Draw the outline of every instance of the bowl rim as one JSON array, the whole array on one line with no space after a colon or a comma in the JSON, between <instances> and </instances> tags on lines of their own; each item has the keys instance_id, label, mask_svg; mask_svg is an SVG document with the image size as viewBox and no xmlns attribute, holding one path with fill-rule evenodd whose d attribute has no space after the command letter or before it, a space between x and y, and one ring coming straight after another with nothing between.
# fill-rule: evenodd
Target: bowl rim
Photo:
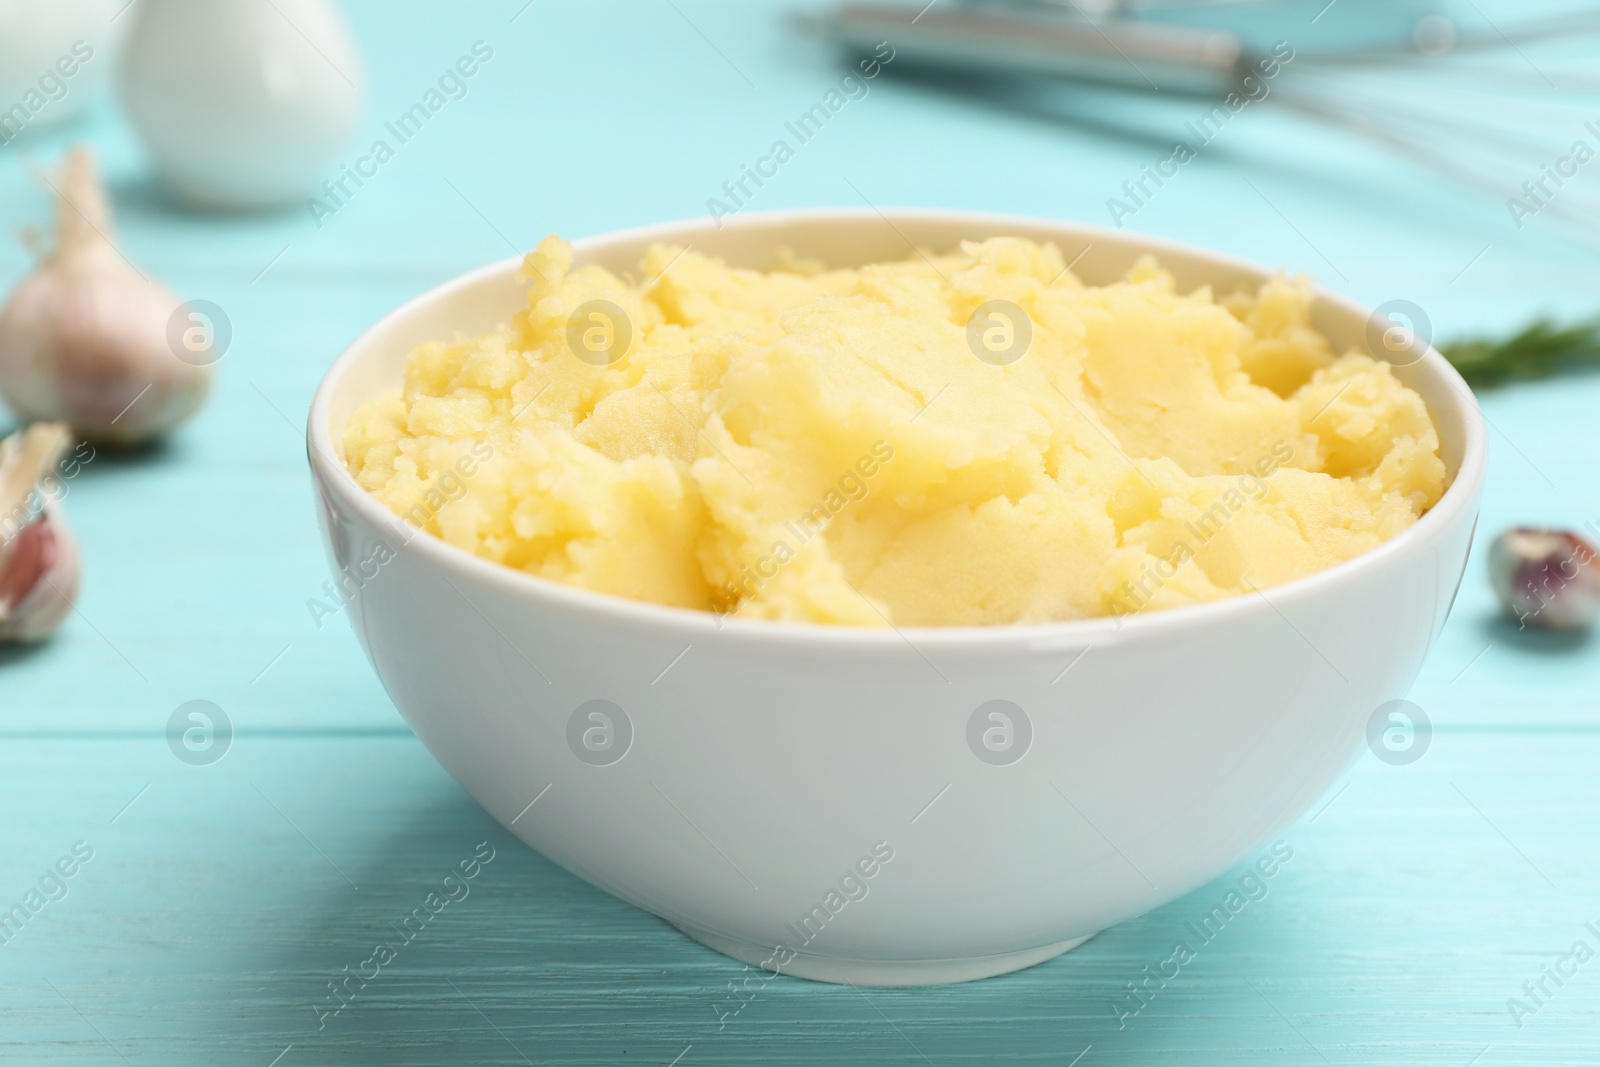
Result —
<instances>
[{"instance_id":1,"label":"bowl rim","mask_svg":"<svg viewBox=\"0 0 1600 1067\"><path fill-rule=\"evenodd\" d=\"M409 299L374 322L344 348L322 377L309 408L306 435L308 461L319 484L380 530L400 528L407 533L399 551L412 551L451 574L530 605L584 616L597 623L668 632L685 639L803 642L811 646L848 649L952 648L1024 645L1034 649L1073 650L1143 638L1161 638L1175 628L1205 627L1252 616L1279 615L1333 591L1336 586L1426 546L1476 505L1486 472L1487 433L1477 399L1455 368L1430 344L1416 362L1450 388L1461 417L1463 437L1460 466L1438 502L1414 524L1378 546L1338 564L1269 588L1272 599L1263 591L1146 612L1044 622L977 626L862 626L782 620L761 620L655 603L567 585L476 556L429 533L407 525L369 494L346 468L328 426L330 408L346 374L363 357L376 334L423 307L522 267L520 254L475 268ZM599 233L571 241L577 259L589 248L614 243L675 239L690 229L756 228L779 223L854 221L915 225L924 222L955 223L1002 234L1020 227L1054 230L1120 243L1134 241L1159 258L1164 253L1193 257L1246 274L1269 276L1274 272L1261 264L1187 243L1067 219L947 209L825 207L742 213L715 223L699 216ZM1313 299L1368 318L1373 309L1319 284L1312 285Z\"/></svg>"}]
</instances>

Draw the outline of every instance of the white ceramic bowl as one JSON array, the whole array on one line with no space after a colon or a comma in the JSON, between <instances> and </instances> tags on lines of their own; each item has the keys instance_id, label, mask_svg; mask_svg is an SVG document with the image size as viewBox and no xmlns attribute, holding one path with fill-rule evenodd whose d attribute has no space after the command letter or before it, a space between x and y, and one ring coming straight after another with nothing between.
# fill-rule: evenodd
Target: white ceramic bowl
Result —
<instances>
[{"instance_id":1,"label":"white ceramic bowl","mask_svg":"<svg viewBox=\"0 0 1600 1067\"><path fill-rule=\"evenodd\" d=\"M1308 809L1363 751L1368 720L1382 703L1405 695L1448 612L1469 551L1484 470L1484 427L1469 390L1445 360L1422 342L1395 365L1431 408L1453 484L1416 526L1357 559L1258 595L1133 617L1010 627L874 630L732 620L568 588L485 561L407 529L356 484L337 457L342 428L355 407L398 385L405 355L417 342L490 329L523 303L514 259L460 277L404 305L362 335L327 373L309 415L310 458L335 571L359 587L349 614L387 691L424 744L493 816L555 862L737 959L809 978L875 984L937 984L998 974L1049 959L1100 930L1178 897L1227 871ZM908 255L907 239L933 249L1003 233L1056 241L1089 283L1113 281L1142 253L1155 253L1183 286L1255 284L1270 272L1250 264L1129 233L1048 220L940 212L827 210L681 222L576 241L577 258L630 272L651 241L686 243L740 265L764 266L780 244L841 266ZM1021 707L1033 736L1017 725L1009 764L980 760L968 734L976 709L996 699ZM1369 309L1318 289L1314 320L1340 350L1365 343ZM373 563L380 542L397 553L380 567Z\"/></svg>"}]
</instances>

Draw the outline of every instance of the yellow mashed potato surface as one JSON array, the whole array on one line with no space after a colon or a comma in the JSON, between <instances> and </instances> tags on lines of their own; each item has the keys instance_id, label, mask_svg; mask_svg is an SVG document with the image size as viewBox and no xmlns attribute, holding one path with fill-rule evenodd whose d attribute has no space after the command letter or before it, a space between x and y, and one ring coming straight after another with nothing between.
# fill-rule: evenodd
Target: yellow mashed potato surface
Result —
<instances>
[{"instance_id":1,"label":"yellow mashed potato surface","mask_svg":"<svg viewBox=\"0 0 1600 1067\"><path fill-rule=\"evenodd\" d=\"M770 273L732 268L690 249L652 247L635 282L594 266L574 267L570 246L551 236L526 258L527 307L489 335L423 345L410 355L402 391L360 409L344 432L345 457L358 482L398 515L468 552L559 582L626 597L753 618L869 626L990 625L1122 614L1239 595L1324 569L1370 549L1412 524L1442 495L1446 474L1424 402L1366 354L1337 355L1310 325L1308 285L1281 277L1248 294L1177 293L1172 277L1148 260L1104 288L1080 283L1055 247L1007 237L845 271L792 260ZM1010 301L1026 318L983 315L969 332L975 310L991 301Z\"/></svg>"}]
</instances>

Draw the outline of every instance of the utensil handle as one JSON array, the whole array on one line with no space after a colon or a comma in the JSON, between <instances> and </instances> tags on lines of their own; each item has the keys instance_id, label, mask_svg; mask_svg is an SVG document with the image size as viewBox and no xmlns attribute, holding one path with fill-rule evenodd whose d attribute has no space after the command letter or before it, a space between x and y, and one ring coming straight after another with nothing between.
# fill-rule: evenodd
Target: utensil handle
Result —
<instances>
[{"instance_id":1,"label":"utensil handle","mask_svg":"<svg viewBox=\"0 0 1600 1067\"><path fill-rule=\"evenodd\" d=\"M974 9L924 10L917 16L905 5L882 3L847 3L811 22L812 28L851 49L867 52L885 39L896 51L898 64L1065 78L1126 88L1219 97L1234 89L1246 58L1240 38L1228 32L1115 20L1096 22L1037 17Z\"/></svg>"}]
</instances>

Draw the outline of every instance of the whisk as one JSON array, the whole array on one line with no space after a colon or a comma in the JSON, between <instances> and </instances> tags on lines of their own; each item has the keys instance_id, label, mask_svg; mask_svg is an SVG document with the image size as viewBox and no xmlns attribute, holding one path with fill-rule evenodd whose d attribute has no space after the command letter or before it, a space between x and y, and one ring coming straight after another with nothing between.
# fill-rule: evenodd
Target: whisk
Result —
<instances>
[{"instance_id":1,"label":"whisk","mask_svg":"<svg viewBox=\"0 0 1600 1067\"><path fill-rule=\"evenodd\" d=\"M1178 94L1215 102L1273 100L1294 112L1372 141L1455 181L1503 199L1506 212L1519 228L1534 217L1558 217L1580 226L1582 244L1600 243L1600 201L1577 186L1580 174L1600 173L1600 79L1583 71L1586 57L1548 54L1600 32L1600 8L1587 8L1551 16L1492 23L1469 1L1470 17L1453 18L1439 11L1389 4L1388 16L1402 15L1406 31L1363 43L1318 47L1335 36L1317 25L1334 4L1272 4L1242 0L1167 5L1193 20L1233 10L1242 30L1150 20L1125 0L914 0L910 3L849 2L811 21L812 28L854 51L869 52L881 40L893 43L895 72L917 69L1054 78L1147 94ZM1249 17L1268 7L1295 9L1297 18L1277 20L1290 61L1248 31Z\"/></svg>"}]
</instances>

